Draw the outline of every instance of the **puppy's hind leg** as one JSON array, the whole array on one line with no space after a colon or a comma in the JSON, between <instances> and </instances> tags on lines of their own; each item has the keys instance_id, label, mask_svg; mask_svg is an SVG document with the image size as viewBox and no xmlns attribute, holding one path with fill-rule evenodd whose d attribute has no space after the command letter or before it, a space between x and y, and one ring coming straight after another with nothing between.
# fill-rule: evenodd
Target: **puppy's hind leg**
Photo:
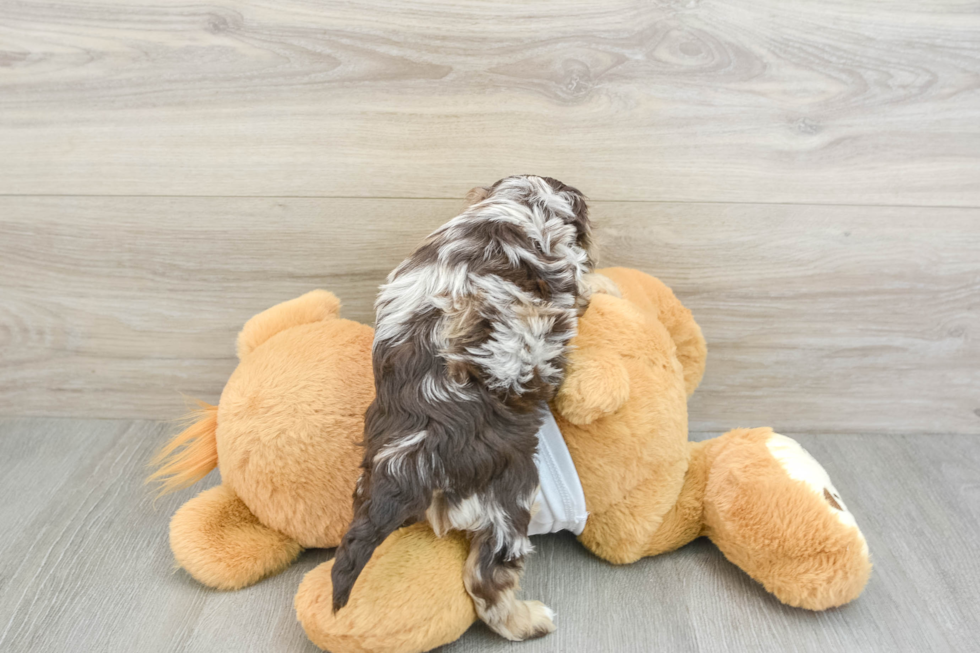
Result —
<instances>
[{"instance_id":1,"label":"puppy's hind leg","mask_svg":"<svg viewBox=\"0 0 980 653\"><path fill-rule=\"evenodd\" d=\"M508 529L510 533L502 534L496 525L472 533L470 553L464 571L464 585L474 602L478 616L493 630L509 640L516 641L540 637L554 631L554 612L541 602L518 600L516 594L524 564L524 557L532 549L526 534L526 520L523 534L519 535Z\"/></svg>"}]
</instances>

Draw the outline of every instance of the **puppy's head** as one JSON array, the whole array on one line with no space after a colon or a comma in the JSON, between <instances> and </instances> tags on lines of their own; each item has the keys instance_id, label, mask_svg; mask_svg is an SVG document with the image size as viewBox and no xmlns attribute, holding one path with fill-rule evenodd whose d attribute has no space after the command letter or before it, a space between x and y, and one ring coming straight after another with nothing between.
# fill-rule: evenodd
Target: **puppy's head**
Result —
<instances>
[{"instance_id":1,"label":"puppy's head","mask_svg":"<svg viewBox=\"0 0 980 653\"><path fill-rule=\"evenodd\" d=\"M499 180L489 187L476 187L470 190L466 197L469 205L478 203L500 194L510 198L529 203L537 201L549 206L548 198L557 196L566 201L570 211L563 210L558 212L566 222L575 227L577 244L592 256L592 231L586 199L583 193L577 189L551 177L542 177L531 175L516 175Z\"/></svg>"}]
</instances>

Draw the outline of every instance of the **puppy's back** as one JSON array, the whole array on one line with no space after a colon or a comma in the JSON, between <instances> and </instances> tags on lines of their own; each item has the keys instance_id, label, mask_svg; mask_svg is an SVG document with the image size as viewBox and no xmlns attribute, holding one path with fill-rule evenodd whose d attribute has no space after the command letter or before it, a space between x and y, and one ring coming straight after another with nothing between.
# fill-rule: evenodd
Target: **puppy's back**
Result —
<instances>
[{"instance_id":1,"label":"puppy's back","mask_svg":"<svg viewBox=\"0 0 980 653\"><path fill-rule=\"evenodd\" d=\"M430 235L414 253L391 274L379 293L373 359L377 396L366 414L363 471L354 499L355 518L339 549L333 571L335 611L344 605L359 573L377 545L397 527L424 518L436 490L449 490L447 511L499 481L500 487L489 493L509 507L482 506L500 518L475 522L520 554L527 549L525 518L537 479L533 458L542 402L548 399L563 376L566 352L583 302L583 276L592 270L589 218L580 192L540 176L503 179L488 190L487 197Z\"/></svg>"}]
</instances>

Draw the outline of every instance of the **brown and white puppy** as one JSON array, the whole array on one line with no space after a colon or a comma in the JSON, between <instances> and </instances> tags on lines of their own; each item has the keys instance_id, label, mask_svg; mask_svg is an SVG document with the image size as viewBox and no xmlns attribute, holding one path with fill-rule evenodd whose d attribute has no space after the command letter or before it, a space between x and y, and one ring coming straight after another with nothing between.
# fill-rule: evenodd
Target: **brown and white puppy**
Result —
<instances>
[{"instance_id":1,"label":"brown and white puppy","mask_svg":"<svg viewBox=\"0 0 980 653\"><path fill-rule=\"evenodd\" d=\"M473 205L429 236L412 255L391 273L379 293L373 356L376 397L365 415L365 454L354 500L355 517L337 552L332 574L335 612L346 604L355 581L377 546L397 528L427 518L438 535L452 528L471 532L471 550L463 580L481 619L500 635L516 641L553 631L553 612L541 603L515 599L524 557L533 549L527 536L532 501L539 481L534 458L544 407L564 377L567 348L590 296L591 228L585 199L579 191L547 177L513 176L470 194Z\"/></svg>"}]
</instances>

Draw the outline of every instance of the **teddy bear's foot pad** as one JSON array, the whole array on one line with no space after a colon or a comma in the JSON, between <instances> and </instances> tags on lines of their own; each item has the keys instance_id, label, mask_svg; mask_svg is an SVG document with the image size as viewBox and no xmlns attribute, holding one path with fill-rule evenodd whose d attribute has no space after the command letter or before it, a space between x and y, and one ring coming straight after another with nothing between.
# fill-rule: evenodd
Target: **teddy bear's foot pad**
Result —
<instances>
[{"instance_id":1,"label":"teddy bear's foot pad","mask_svg":"<svg viewBox=\"0 0 980 653\"><path fill-rule=\"evenodd\" d=\"M846 508L825 470L798 443L767 428L735 430L711 442L718 452L711 466L705 494L704 513L706 532L726 556L786 604L813 610L822 610L849 602L860 594L867 582L871 569L867 544L851 513Z\"/></svg>"}]
</instances>

